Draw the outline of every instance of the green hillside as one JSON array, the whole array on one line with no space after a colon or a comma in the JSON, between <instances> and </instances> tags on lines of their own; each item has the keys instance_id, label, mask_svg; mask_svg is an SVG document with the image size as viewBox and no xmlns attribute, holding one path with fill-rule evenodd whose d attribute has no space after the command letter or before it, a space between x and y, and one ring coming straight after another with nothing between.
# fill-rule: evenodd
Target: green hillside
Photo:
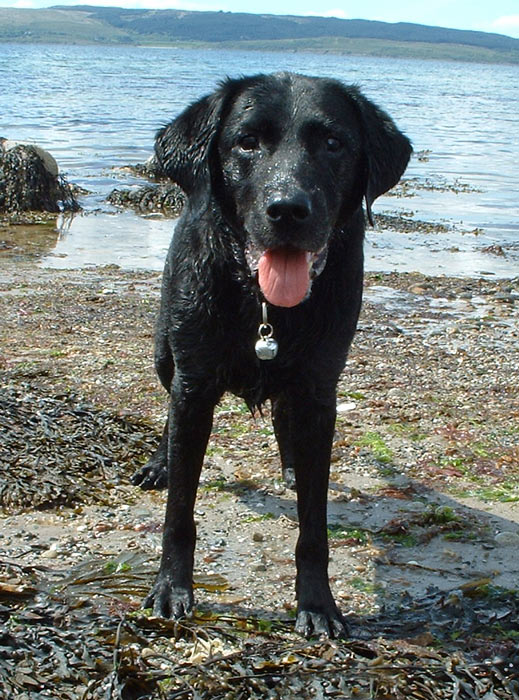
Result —
<instances>
[{"instance_id":1,"label":"green hillside","mask_svg":"<svg viewBox=\"0 0 519 700\"><path fill-rule=\"evenodd\" d=\"M90 13L59 9L46 9L40 10L26 9L0 8L0 41L14 41L60 43L108 43L135 43L135 39L130 33L108 24Z\"/></svg>"},{"instance_id":2,"label":"green hillside","mask_svg":"<svg viewBox=\"0 0 519 700\"><path fill-rule=\"evenodd\" d=\"M286 16L220 12L197 12L174 10L133 10L121 8L80 5L35 10L29 9L0 8L0 41L83 44L88 43L154 45L186 47L218 47L266 50L334 52L348 54L490 62L519 63L519 40L497 34L449 29L406 23L393 24L363 20L346 20L335 18Z\"/></svg>"}]
</instances>

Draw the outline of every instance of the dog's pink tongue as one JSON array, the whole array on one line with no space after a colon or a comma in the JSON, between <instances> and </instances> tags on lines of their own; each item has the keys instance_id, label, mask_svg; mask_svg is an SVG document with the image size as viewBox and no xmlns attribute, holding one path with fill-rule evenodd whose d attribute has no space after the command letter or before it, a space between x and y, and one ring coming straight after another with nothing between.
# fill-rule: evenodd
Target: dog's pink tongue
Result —
<instances>
[{"instance_id":1,"label":"dog's pink tongue","mask_svg":"<svg viewBox=\"0 0 519 700\"><path fill-rule=\"evenodd\" d=\"M293 307L302 302L308 291L310 283L309 269L306 251L285 248L266 250L260 259L258 269L258 279L261 290L267 301L274 305L284 307Z\"/></svg>"}]
</instances>

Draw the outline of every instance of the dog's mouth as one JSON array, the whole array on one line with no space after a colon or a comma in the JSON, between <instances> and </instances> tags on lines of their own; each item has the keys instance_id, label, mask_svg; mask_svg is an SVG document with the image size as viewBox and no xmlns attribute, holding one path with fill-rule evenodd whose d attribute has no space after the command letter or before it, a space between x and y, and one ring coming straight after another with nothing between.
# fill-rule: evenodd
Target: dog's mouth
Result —
<instances>
[{"instance_id":1,"label":"dog's mouth","mask_svg":"<svg viewBox=\"0 0 519 700\"><path fill-rule=\"evenodd\" d=\"M246 252L247 260L253 274L257 273L258 282L262 293L266 300L273 305L290 308L297 305L310 296L312 281L324 270L328 253L326 245L317 252L307 251L287 246L263 250L248 248Z\"/></svg>"}]
</instances>

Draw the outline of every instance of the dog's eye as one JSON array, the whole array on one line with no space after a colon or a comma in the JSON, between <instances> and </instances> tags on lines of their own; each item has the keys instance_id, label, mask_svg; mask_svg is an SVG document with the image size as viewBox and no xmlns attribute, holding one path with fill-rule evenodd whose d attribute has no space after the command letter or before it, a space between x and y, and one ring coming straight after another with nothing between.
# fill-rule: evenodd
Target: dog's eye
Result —
<instances>
[{"instance_id":1,"label":"dog's eye","mask_svg":"<svg viewBox=\"0 0 519 700\"><path fill-rule=\"evenodd\" d=\"M249 151L256 150L259 146L259 141L258 137L252 134L246 134L241 136L239 140L239 145L242 150Z\"/></svg>"},{"instance_id":2,"label":"dog's eye","mask_svg":"<svg viewBox=\"0 0 519 700\"><path fill-rule=\"evenodd\" d=\"M329 152L338 152L342 147L342 143L338 138L333 136L329 136L326 140L326 147Z\"/></svg>"}]
</instances>

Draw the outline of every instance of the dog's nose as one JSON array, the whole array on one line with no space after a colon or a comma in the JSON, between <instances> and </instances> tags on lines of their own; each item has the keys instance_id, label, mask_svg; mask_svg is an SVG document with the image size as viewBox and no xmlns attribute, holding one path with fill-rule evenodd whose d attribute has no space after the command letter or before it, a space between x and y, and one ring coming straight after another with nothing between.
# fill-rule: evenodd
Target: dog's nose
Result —
<instances>
[{"instance_id":1,"label":"dog's nose","mask_svg":"<svg viewBox=\"0 0 519 700\"><path fill-rule=\"evenodd\" d=\"M269 220L274 223L278 223L282 222L302 224L311 216L311 203L308 195L302 192L289 196L285 196L280 193L274 193L270 198L267 203L266 213Z\"/></svg>"}]
</instances>

